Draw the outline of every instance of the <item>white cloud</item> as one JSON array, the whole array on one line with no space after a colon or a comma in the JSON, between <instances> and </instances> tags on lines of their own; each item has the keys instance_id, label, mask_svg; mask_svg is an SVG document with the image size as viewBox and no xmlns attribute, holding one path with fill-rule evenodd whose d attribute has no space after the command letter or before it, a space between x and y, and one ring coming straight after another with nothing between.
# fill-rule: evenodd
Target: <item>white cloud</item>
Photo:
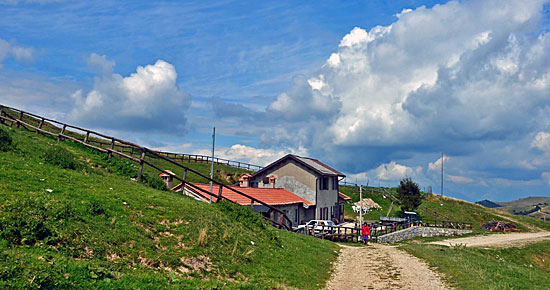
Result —
<instances>
[{"instance_id":1,"label":"white cloud","mask_svg":"<svg viewBox=\"0 0 550 290\"><path fill-rule=\"evenodd\" d=\"M550 172L543 172L541 175L541 176L543 179L544 180L549 184L550 184Z\"/></svg>"},{"instance_id":2,"label":"white cloud","mask_svg":"<svg viewBox=\"0 0 550 290\"><path fill-rule=\"evenodd\" d=\"M91 126L116 129L138 129L146 131L173 132L180 134L185 129L186 119L186 112L190 104L190 97L177 87L177 74L174 66L162 60L158 60L154 65L138 66L136 72L126 77L111 73L114 62L108 60L103 56L92 54L87 63L97 71L102 73L101 77L95 79L94 88L84 96L81 90L76 91L72 96L75 105L69 116L70 119Z\"/></svg>"},{"instance_id":3,"label":"white cloud","mask_svg":"<svg viewBox=\"0 0 550 290\"><path fill-rule=\"evenodd\" d=\"M403 9L401 12L396 14L395 16L399 18L403 15L404 15L413 11L412 9Z\"/></svg>"},{"instance_id":4,"label":"white cloud","mask_svg":"<svg viewBox=\"0 0 550 290\"><path fill-rule=\"evenodd\" d=\"M341 47L351 47L355 45L358 45L368 40L368 34L365 30L358 27L354 27L351 32L345 36L344 37L341 41L339 45Z\"/></svg>"},{"instance_id":5,"label":"white cloud","mask_svg":"<svg viewBox=\"0 0 550 290\"><path fill-rule=\"evenodd\" d=\"M369 178L367 174L367 172L359 172L361 173L350 174L346 177L346 181L351 183L366 184L368 180L369 181L370 181Z\"/></svg>"},{"instance_id":6,"label":"white cloud","mask_svg":"<svg viewBox=\"0 0 550 290\"><path fill-rule=\"evenodd\" d=\"M113 73L113 69L116 62L108 60L105 55L99 55L95 53L92 53L88 59L86 61L87 65L92 69L92 71L102 76L104 76L108 77Z\"/></svg>"},{"instance_id":7,"label":"white cloud","mask_svg":"<svg viewBox=\"0 0 550 290\"><path fill-rule=\"evenodd\" d=\"M422 167L415 167L413 168L398 164L394 160L389 163L380 165L375 171L377 179L386 180L399 180L406 177L413 177L422 172Z\"/></svg>"},{"instance_id":8,"label":"white cloud","mask_svg":"<svg viewBox=\"0 0 550 290\"><path fill-rule=\"evenodd\" d=\"M472 183L474 180L471 178L466 177L462 176L458 176L452 175L447 174L446 177L450 180L455 183Z\"/></svg>"},{"instance_id":9,"label":"white cloud","mask_svg":"<svg viewBox=\"0 0 550 290\"><path fill-rule=\"evenodd\" d=\"M550 153L550 133L548 132L538 132L531 144L531 148L537 148L545 152L546 153Z\"/></svg>"},{"instance_id":10,"label":"white cloud","mask_svg":"<svg viewBox=\"0 0 550 290\"><path fill-rule=\"evenodd\" d=\"M428 168L429 171L441 170L441 165L443 160L443 167L451 158L448 156L444 155L444 156L439 158L439 159L432 163L432 162L429 163Z\"/></svg>"},{"instance_id":11,"label":"white cloud","mask_svg":"<svg viewBox=\"0 0 550 290\"><path fill-rule=\"evenodd\" d=\"M288 154L294 154L302 156L307 156L307 152L303 147L293 151L287 151L268 149L260 149L240 144L236 144L229 147L215 148L215 155L216 157L230 160L239 161L256 165L265 166ZM210 156L212 152L207 149L202 149L194 152L201 155Z\"/></svg>"},{"instance_id":12,"label":"white cloud","mask_svg":"<svg viewBox=\"0 0 550 290\"><path fill-rule=\"evenodd\" d=\"M8 42L0 38L0 63L5 59L10 56L14 57L16 60L21 61L29 62L33 60L36 53L34 49L29 47L18 46L13 43Z\"/></svg>"},{"instance_id":13,"label":"white cloud","mask_svg":"<svg viewBox=\"0 0 550 290\"><path fill-rule=\"evenodd\" d=\"M403 11L391 25L367 29L356 27L343 37L337 50L329 56L325 64L315 75L295 78L289 90L279 95L256 119L263 144L271 146L302 146L319 156L328 156L329 162L355 170L365 170L352 165L359 161L374 167L392 160L405 160L416 153L444 151L457 156L482 150L482 142L500 142L497 147L529 135L537 123L547 118L542 107L550 101L550 65L550 53L550 33L540 33L542 1L487 1L450 2L430 8L422 7ZM270 120L273 125L266 130L264 120ZM431 170L439 164L434 163L427 168Z\"/></svg>"}]
</instances>

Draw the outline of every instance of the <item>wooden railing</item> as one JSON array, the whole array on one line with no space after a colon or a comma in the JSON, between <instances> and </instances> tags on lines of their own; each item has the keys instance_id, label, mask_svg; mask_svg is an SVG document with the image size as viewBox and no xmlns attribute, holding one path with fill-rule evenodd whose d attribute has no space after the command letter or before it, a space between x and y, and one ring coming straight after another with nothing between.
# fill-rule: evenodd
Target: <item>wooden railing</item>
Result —
<instances>
[{"instance_id":1,"label":"wooden railing","mask_svg":"<svg viewBox=\"0 0 550 290\"><path fill-rule=\"evenodd\" d=\"M225 159L216 157L193 154L175 153L155 150L158 154L175 161L187 162L208 163L214 160L214 163L221 164L236 168L249 170L256 171L261 169L264 167L257 165L251 164L244 162ZM115 144L115 146L121 148L119 151L122 152L130 153L130 155L139 154L139 150L133 146L129 146L121 144ZM105 142L101 140L87 140L91 143L98 144L98 147L103 148L111 146L110 142ZM158 158L157 156L151 156L154 158Z\"/></svg>"},{"instance_id":2,"label":"wooden railing","mask_svg":"<svg viewBox=\"0 0 550 290\"><path fill-rule=\"evenodd\" d=\"M16 125L17 128L21 127L39 134L46 134L55 137L60 141L64 139L68 139L107 154L109 158L114 154L132 161L139 163L138 176L138 180L141 180L145 164L161 172L172 175L172 177L182 182L183 186L192 188L205 194L215 197L217 202L223 199L233 202L223 195L223 190L228 190L250 199L253 202L266 206L273 212L279 213L279 220L271 220L271 222L279 227L290 231L292 223L285 213L274 207L264 202L208 177L195 170L162 155L157 151L114 137L47 118L11 107L0 105L0 123L5 124L10 121L10 126ZM188 171L193 173L219 186L219 193L213 193L202 189L186 180ZM183 177L176 176L158 167L152 163L146 160L145 156L150 156L164 160L184 170ZM23 121L24 116L29 116L40 123L36 126ZM55 128L60 131L57 133L42 129L46 121L50 123L51 127ZM107 143L107 149L100 146L91 145L98 142ZM139 158L133 157L134 149L139 153ZM17 116L11 116L9 111L16 113ZM83 132L69 131L66 129L71 129ZM120 151L116 149L121 147ZM125 151L125 148L131 152Z\"/></svg>"},{"instance_id":3,"label":"wooden railing","mask_svg":"<svg viewBox=\"0 0 550 290\"><path fill-rule=\"evenodd\" d=\"M321 226L318 226L314 228L306 226L294 232L313 236L318 238L332 240L332 241L349 242L356 242L360 241L360 234L361 230L357 228L346 227L342 226L331 226L325 225Z\"/></svg>"}]
</instances>

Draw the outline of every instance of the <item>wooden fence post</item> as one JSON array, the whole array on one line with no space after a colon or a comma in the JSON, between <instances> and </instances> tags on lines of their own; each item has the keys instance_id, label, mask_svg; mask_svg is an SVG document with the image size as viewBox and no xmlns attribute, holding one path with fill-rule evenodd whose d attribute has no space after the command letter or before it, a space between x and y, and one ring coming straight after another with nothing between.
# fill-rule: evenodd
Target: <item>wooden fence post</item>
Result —
<instances>
[{"instance_id":1,"label":"wooden fence post","mask_svg":"<svg viewBox=\"0 0 550 290\"><path fill-rule=\"evenodd\" d=\"M3 113L4 106L2 105L0 105L0 116L1 117L3 117L2 116L4 112ZM1 118L0 117L0 121L1 124L4 124L4 120Z\"/></svg>"},{"instance_id":2,"label":"wooden fence post","mask_svg":"<svg viewBox=\"0 0 550 290\"><path fill-rule=\"evenodd\" d=\"M19 118L18 120L22 121L23 113L25 112L21 111L20 112ZM19 128L20 126L20 122L17 122L16 128Z\"/></svg>"},{"instance_id":3,"label":"wooden fence post","mask_svg":"<svg viewBox=\"0 0 550 290\"><path fill-rule=\"evenodd\" d=\"M185 168L184 171L182 185L182 193L186 192L185 191L186 182L187 172L187 168Z\"/></svg>"},{"instance_id":4,"label":"wooden fence post","mask_svg":"<svg viewBox=\"0 0 550 290\"><path fill-rule=\"evenodd\" d=\"M112 151L114 148L115 141L114 138L111 138L111 142L110 149L111 149L108 153L108 158L111 158L112 156Z\"/></svg>"},{"instance_id":5,"label":"wooden fence post","mask_svg":"<svg viewBox=\"0 0 550 290\"><path fill-rule=\"evenodd\" d=\"M62 136L60 135L64 135L66 128L67 125L64 125L60 134L58 134L58 141L61 141L62 140Z\"/></svg>"},{"instance_id":6,"label":"wooden fence post","mask_svg":"<svg viewBox=\"0 0 550 290\"><path fill-rule=\"evenodd\" d=\"M282 228L285 226L283 226L284 224L284 215L282 214L280 214L280 226L278 227Z\"/></svg>"},{"instance_id":7,"label":"wooden fence post","mask_svg":"<svg viewBox=\"0 0 550 290\"><path fill-rule=\"evenodd\" d=\"M41 130L43 125L45 121L44 118L41 118L41 121L38 127L38 130L36 130L36 134L40 134L40 130Z\"/></svg>"},{"instance_id":8,"label":"wooden fence post","mask_svg":"<svg viewBox=\"0 0 550 290\"><path fill-rule=\"evenodd\" d=\"M142 148L142 151L140 159L140 164L138 172L138 181L140 181L142 177L143 167L144 162L143 162L145 157L146 151L146 149L144 148Z\"/></svg>"},{"instance_id":9,"label":"wooden fence post","mask_svg":"<svg viewBox=\"0 0 550 290\"><path fill-rule=\"evenodd\" d=\"M87 130L86 135L84 141L84 143L87 143L89 139L90 132L88 131Z\"/></svg>"},{"instance_id":10,"label":"wooden fence post","mask_svg":"<svg viewBox=\"0 0 550 290\"><path fill-rule=\"evenodd\" d=\"M222 193L223 187L220 183L219 188L218 198L216 202L220 202L222 197Z\"/></svg>"}]
</instances>

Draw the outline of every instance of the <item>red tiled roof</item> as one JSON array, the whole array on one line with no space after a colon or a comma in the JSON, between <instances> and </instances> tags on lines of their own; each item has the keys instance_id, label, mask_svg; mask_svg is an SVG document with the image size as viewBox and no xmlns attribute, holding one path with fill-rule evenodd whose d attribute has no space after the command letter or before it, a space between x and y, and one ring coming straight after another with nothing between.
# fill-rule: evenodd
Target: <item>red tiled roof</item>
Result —
<instances>
[{"instance_id":1,"label":"red tiled roof","mask_svg":"<svg viewBox=\"0 0 550 290\"><path fill-rule=\"evenodd\" d=\"M303 203L307 205L312 205L314 204L282 188L265 188L243 187L229 186L232 188L267 204L272 205L283 205L288 204ZM252 200L227 188L223 188L222 194L225 198L243 205L250 205ZM210 184L203 184L193 183L192 185L200 188L210 193ZM193 186L188 186L206 199L209 199L210 195L194 188ZM214 184L212 192L217 195L219 191L219 186ZM173 190L177 190L182 186L180 184L171 189ZM213 201L217 201L217 198L213 196Z\"/></svg>"},{"instance_id":2,"label":"red tiled roof","mask_svg":"<svg viewBox=\"0 0 550 290\"><path fill-rule=\"evenodd\" d=\"M339 196L339 198L341 198L345 200L345 201L350 200L352 200L352 198L346 195L341 192L338 192Z\"/></svg>"}]
</instances>

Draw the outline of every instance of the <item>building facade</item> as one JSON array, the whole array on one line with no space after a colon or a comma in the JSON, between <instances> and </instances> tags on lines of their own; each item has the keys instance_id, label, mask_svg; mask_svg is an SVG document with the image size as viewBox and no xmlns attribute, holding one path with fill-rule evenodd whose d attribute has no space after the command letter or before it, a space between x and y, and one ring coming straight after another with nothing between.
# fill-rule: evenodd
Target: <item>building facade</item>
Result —
<instances>
[{"instance_id":1,"label":"building facade","mask_svg":"<svg viewBox=\"0 0 550 290\"><path fill-rule=\"evenodd\" d=\"M283 188L292 193L310 202L313 205L303 209L299 217L301 224L312 219L334 220L338 222L342 221L344 217L344 212L343 199L339 197L338 186L339 180L343 179L345 175L325 164L315 159L290 154L272 163L250 176L246 176L248 186L258 188Z\"/></svg>"}]
</instances>

